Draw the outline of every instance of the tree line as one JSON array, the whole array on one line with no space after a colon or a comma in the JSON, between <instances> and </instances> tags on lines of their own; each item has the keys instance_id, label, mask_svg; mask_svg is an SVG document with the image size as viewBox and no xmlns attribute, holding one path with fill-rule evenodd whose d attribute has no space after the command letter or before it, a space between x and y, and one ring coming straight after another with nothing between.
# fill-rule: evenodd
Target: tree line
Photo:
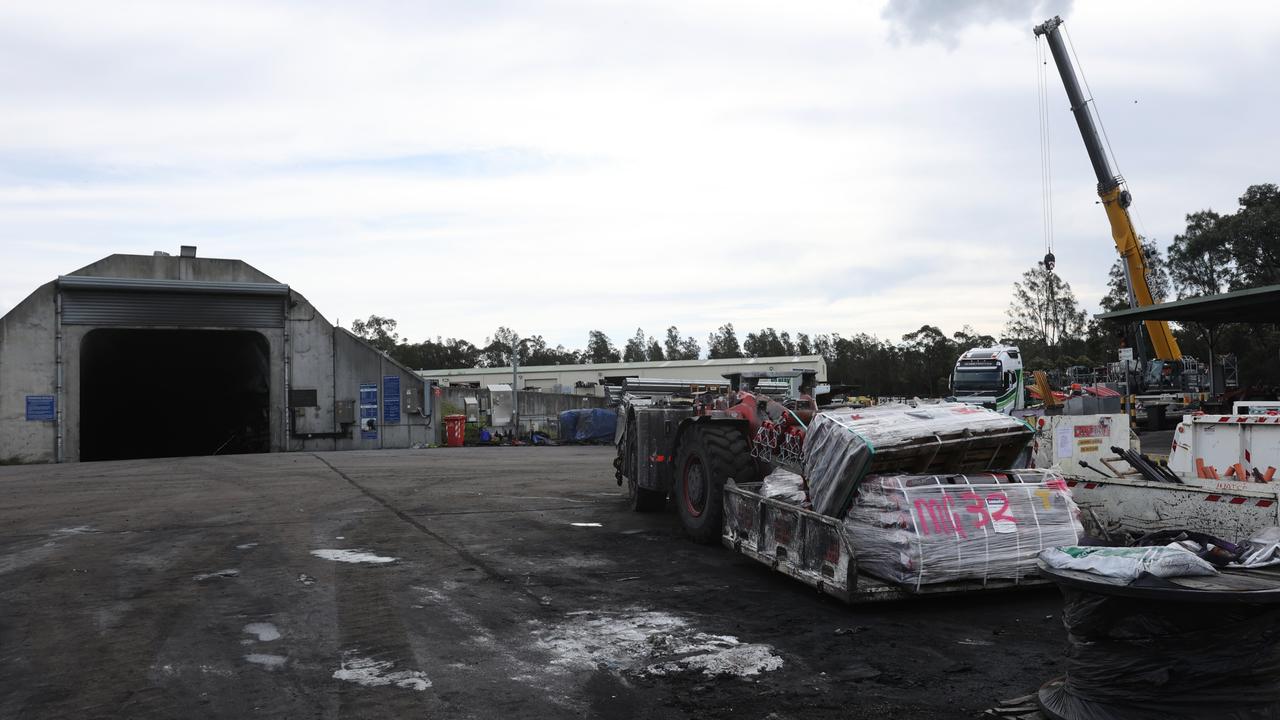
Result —
<instances>
[{"instance_id":1,"label":"tree line","mask_svg":"<svg viewBox=\"0 0 1280 720\"><path fill-rule=\"evenodd\" d=\"M897 396L944 396L956 357L966 349L1000 343L1020 346L1028 370L1075 366L1097 367L1115 359L1118 346L1135 347L1144 331L1140 324L1127 325L1089 318L1066 280L1042 264L1035 264L1014 283L1005 326L999 338L982 334L967 325L950 333L928 323L894 341L863 333L794 333L769 327L746 333L741 340L733 323L725 323L706 337L706 346L672 325L658 338L639 329L618 348L602 330L590 330L582 350L549 345L541 335L522 336L509 327L498 327L480 346L458 337L411 342L398 337L395 319L374 315L352 323L350 330L397 360L418 370L510 366L513 347L521 365L544 365L807 355L824 356L830 380L853 385L863 394ZM1280 190L1273 184L1253 185L1240 197L1238 209L1230 215L1204 210L1186 215L1186 227L1164 251L1155 240L1141 240L1149 268L1148 282L1157 302L1280 283ZM1280 383L1280 335L1275 326L1228 325L1217 330L1216 352L1237 354L1249 382L1270 385ZM1123 266L1118 258L1110 269L1107 294L1098 303L1105 312L1129 307ZM1190 323L1173 328L1185 353L1207 361L1207 328Z\"/></svg>"}]
</instances>

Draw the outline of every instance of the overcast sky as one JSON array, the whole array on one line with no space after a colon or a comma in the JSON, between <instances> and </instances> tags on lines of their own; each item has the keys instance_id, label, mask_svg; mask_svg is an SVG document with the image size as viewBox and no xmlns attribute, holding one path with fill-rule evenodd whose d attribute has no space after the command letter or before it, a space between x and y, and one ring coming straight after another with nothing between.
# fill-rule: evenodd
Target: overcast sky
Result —
<instances>
[{"instance_id":1,"label":"overcast sky","mask_svg":"<svg viewBox=\"0 0 1280 720\"><path fill-rule=\"evenodd\" d=\"M930 2L506 2L9 2L0 6L0 312L7 311L39 284L112 253L149 253L197 244L201 256L241 258L304 294L330 319L343 323L374 313L394 317L409 340L452 335L480 343L500 324L577 348L596 327L620 344L639 327L658 337L671 323L700 340L725 321L739 328L874 334L894 340L925 323L1000 333L1014 280L1043 256L1034 24L1062 12L1130 187L1138 230L1166 244L1195 209L1233 210L1246 185L1280 181L1279 99L1274 74L1280 63L1280 6L1274 3ZM1056 74L1049 75L1058 269L1090 310L1096 308L1115 254L1092 174Z\"/></svg>"}]
</instances>

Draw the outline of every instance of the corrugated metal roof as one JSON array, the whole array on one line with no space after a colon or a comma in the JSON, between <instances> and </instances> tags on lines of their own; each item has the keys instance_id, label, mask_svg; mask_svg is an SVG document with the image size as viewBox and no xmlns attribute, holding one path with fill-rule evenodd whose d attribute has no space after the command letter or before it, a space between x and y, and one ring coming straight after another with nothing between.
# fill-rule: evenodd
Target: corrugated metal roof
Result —
<instances>
[{"instance_id":1,"label":"corrugated metal roof","mask_svg":"<svg viewBox=\"0 0 1280 720\"><path fill-rule=\"evenodd\" d=\"M120 289L110 291L66 288L63 294L62 323L69 325L164 327L249 328L274 328L284 326L285 298L266 295L249 295L181 292L173 293L144 292Z\"/></svg>"},{"instance_id":2,"label":"corrugated metal roof","mask_svg":"<svg viewBox=\"0 0 1280 720\"><path fill-rule=\"evenodd\" d=\"M1190 298L1143 307L1128 309L1096 315L1096 319L1128 322L1134 321L1157 320L1184 322L1223 323L1280 323L1280 284L1201 297Z\"/></svg>"},{"instance_id":3,"label":"corrugated metal roof","mask_svg":"<svg viewBox=\"0 0 1280 720\"><path fill-rule=\"evenodd\" d=\"M155 279L74 276L59 276L57 283L63 289L106 291L181 293L213 294L224 295L288 295L289 285L279 283L186 281Z\"/></svg>"}]
</instances>

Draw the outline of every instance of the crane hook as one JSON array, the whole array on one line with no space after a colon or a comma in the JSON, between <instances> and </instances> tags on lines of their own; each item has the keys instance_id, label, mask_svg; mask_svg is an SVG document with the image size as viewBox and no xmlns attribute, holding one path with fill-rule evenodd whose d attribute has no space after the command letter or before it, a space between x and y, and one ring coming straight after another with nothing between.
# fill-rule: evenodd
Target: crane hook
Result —
<instances>
[{"instance_id":1,"label":"crane hook","mask_svg":"<svg viewBox=\"0 0 1280 720\"><path fill-rule=\"evenodd\" d=\"M1056 260L1055 256L1051 251L1044 256L1043 264L1046 270L1051 272L1055 269Z\"/></svg>"}]
</instances>

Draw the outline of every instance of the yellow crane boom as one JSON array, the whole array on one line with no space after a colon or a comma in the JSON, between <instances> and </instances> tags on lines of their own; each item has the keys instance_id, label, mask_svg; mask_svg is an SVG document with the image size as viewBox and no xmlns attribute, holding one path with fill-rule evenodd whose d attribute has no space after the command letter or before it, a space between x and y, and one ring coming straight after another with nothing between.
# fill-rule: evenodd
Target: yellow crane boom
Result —
<instances>
[{"instance_id":1,"label":"yellow crane boom","mask_svg":"<svg viewBox=\"0 0 1280 720\"><path fill-rule=\"evenodd\" d=\"M1131 308L1155 305L1148 279L1149 268L1127 209L1131 202L1131 195L1124 187L1123 181L1112 169L1065 46L1060 33L1061 18L1057 16L1034 28L1035 35L1045 37L1061 77L1075 118L1098 181L1098 194L1106 211L1115 245L1123 261ZM1168 323L1164 321L1144 321L1145 326L1152 343L1154 355L1160 360L1182 361L1181 351Z\"/></svg>"},{"instance_id":2,"label":"yellow crane boom","mask_svg":"<svg viewBox=\"0 0 1280 720\"><path fill-rule=\"evenodd\" d=\"M1118 186L1099 195L1106 211L1116 247L1124 263L1129 288L1131 306L1143 307L1155 304L1148 281L1149 268L1126 206L1127 193ZM1181 361L1182 354L1168 322L1149 320L1143 322L1152 343L1154 355L1157 359Z\"/></svg>"}]
</instances>

